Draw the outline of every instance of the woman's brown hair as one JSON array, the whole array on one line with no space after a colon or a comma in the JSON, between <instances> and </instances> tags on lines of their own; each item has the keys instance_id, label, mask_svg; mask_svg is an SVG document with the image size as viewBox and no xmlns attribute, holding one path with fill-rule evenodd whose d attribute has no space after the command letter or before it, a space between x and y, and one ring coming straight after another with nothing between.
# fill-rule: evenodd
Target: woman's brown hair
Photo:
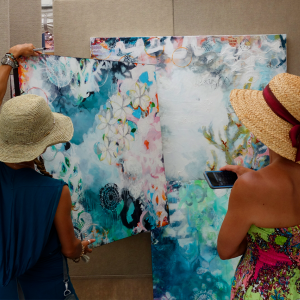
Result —
<instances>
[{"instance_id":1,"label":"woman's brown hair","mask_svg":"<svg viewBox=\"0 0 300 300\"><path fill-rule=\"evenodd\" d=\"M43 158L40 155L40 157L35 159L34 162L36 165L39 171L44 175L52 178L53 176L48 172L47 172L45 167Z\"/></svg>"}]
</instances>

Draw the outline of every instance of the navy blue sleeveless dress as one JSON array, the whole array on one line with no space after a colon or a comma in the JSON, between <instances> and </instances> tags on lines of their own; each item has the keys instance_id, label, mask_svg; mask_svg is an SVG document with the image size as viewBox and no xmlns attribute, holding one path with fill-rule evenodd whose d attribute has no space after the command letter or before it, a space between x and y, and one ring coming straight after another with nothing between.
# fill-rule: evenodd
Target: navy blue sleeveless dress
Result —
<instances>
[{"instance_id":1,"label":"navy blue sleeveless dress","mask_svg":"<svg viewBox=\"0 0 300 300\"><path fill-rule=\"evenodd\" d=\"M13 170L0 161L0 299L18 299L16 278L18 278L24 293L25 299L64 299L65 286L63 280L63 259L61 251L61 246L58 235L53 223L54 218L60 198L64 182L44 176L29 168ZM75 294L72 284L69 281L69 289Z\"/></svg>"}]
</instances>

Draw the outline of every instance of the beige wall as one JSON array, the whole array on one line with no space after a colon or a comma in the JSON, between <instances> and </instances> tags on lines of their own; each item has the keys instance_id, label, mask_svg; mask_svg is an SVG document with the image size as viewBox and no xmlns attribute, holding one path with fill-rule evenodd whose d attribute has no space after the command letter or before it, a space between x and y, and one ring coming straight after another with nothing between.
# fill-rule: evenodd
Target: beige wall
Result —
<instances>
[{"instance_id":1,"label":"beige wall","mask_svg":"<svg viewBox=\"0 0 300 300\"><path fill-rule=\"evenodd\" d=\"M2 58L7 51L8 51L10 43L9 23L9 5L8 0L0 0L0 58ZM4 98L4 101L8 99L9 99L9 93L7 92Z\"/></svg>"},{"instance_id":2,"label":"beige wall","mask_svg":"<svg viewBox=\"0 0 300 300\"><path fill-rule=\"evenodd\" d=\"M1 57L8 51L10 43L10 36L9 29L10 31L9 20L9 4L8 0L0 0L0 57Z\"/></svg>"},{"instance_id":3,"label":"beige wall","mask_svg":"<svg viewBox=\"0 0 300 300\"><path fill-rule=\"evenodd\" d=\"M86 0L82 1L70 0L54 0L54 26L55 48L55 54L60 55L90 58L89 43L89 37L94 36L133 36L162 35L172 35L173 31L173 15L172 0Z\"/></svg>"},{"instance_id":4,"label":"beige wall","mask_svg":"<svg viewBox=\"0 0 300 300\"><path fill-rule=\"evenodd\" d=\"M41 0L0 0L0 59L7 52L11 46L22 43L33 43L37 47L41 47ZM4 99L4 101L8 100L10 97L9 87Z\"/></svg>"},{"instance_id":5,"label":"beige wall","mask_svg":"<svg viewBox=\"0 0 300 300\"><path fill-rule=\"evenodd\" d=\"M41 0L9 0L9 8L10 30L10 45L12 46L16 44L27 43L33 43L37 47L41 47L42 41L41 13Z\"/></svg>"},{"instance_id":6,"label":"beige wall","mask_svg":"<svg viewBox=\"0 0 300 300\"><path fill-rule=\"evenodd\" d=\"M206 35L263 34L286 33L288 41L288 72L300 75L300 0L294 0L161 0L54 0L54 20L55 54L67 56L89 57L89 38L93 36L101 36L106 37L115 36L188 35ZM150 234L142 234L137 236L129 238L95 249L89 265L70 265L71 274L80 299L133 300L141 299L145 300L152 299L151 265ZM125 290L129 292L126 295L118 292Z\"/></svg>"}]
</instances>

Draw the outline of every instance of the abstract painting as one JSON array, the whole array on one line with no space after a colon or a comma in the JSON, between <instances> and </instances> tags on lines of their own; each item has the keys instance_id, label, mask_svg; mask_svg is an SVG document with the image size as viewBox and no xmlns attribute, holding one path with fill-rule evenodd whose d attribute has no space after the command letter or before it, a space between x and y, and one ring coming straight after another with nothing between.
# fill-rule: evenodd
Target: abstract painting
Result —
<instances>
[{"instance_id":1,"label":"abstract painting","mask_svg":"<svg viewBox=\"0 0 300 300\"><path fill-rule=\"evenodd\" d=\"M161 117L163 150L168 188L167 194L170 216L170 224L163 228L158 228L152 231L152 259L154 300L175 300L230 299L231 282L239 258L224 262L219 258L216 247L218 233L227 210L230 190L211 190L203 179L203 170L217 170L225 164L238 164L257 170L269 164L268 149L250 132L241 124L230 105L229 96L231 89L253 89L262 90L275 75L286 71L286 35L250 35L248 36L189 36L169 37L91 38L91 57L99 59L148 64L155 65Z\"/></svg>"},{"instance_id":2,"label":"abstract painting","mask_svg":"<svg viewBox=\"0 0 300 300\"><path fill-rule=\"evenodd\" d=\"M152 231L152 259L154 300L183 300L187 299L194 300L229 300L232 280L239 258L223 261L219 257L217 251L217 239L219 231L227 210L230 190L226 189L212 190L204 180L195 180L190 182L174 181L168 182L167 196L169 207L170 224L163 228L157 228ZM242 150L241 155L234 161L248 167L255 166L265 167L269 161L268 148L257 140L251 133L246 143L248 148Z\"/></svg>"},{"instance_id":3,"label":"abstract painting","mask_svg":"<svg viewBox=\"0 0 300 300\"><path fill-rule=\"evenodd\" d=\"M53 112L63 113L72 119L74 126L74 136L70 142L49 147L43 156L47 170L56 178L63 180L68 184L73 202L72 217L77 236L83 238L96 238L95 246L105 244L168 224L166 196L166 180L163 162L160 118L154 66L146 65L53 56L42 56L21 60L19 71L20 88L22 92L40 95L45 99Z\"/></svg>"},{"instance_id":4,"label":"abstract painting","mask_svg":"<svg viewBox=\"0 0 300 300\"><path fill-rule=\"evenodd\" d=\"M242 127L235 115L229 101L230 91L235 88L256 89L260 90L264 88L273 76L279 73L286 72L286 35L258 35L256 36L207 36L151 37L113 38L91 38L91 57L111 60L155 65L157 76L157 88L160 101L160 112L162 131L165 167L167 180L176 180L185 181L203 179L203 170L216 169L226 164L231 164L238 156L240 164L243 160L240 153L247 147L246 142L250 135L249 131ZM251 166L256 169L260 167L260 163L265 163L255 160L259 164Z\"/></svg>"},{"instance_id":5,"label":"abstract painting","mask_svg":"<svg viewBox=\"0 0 300 300\"><path fill-rule=\"evenodd\" d=\"M186 183L173 181L168 184L168 197L170 216L170 225L161 230L153 230L152 235L153 286L154 294L154 299L169 300L177 300L189 299L193 300L204 299L224 300L229 299L230 291L230 282L234 274L238 259L223 261L219 258L216 248L217 238L219 230L227 210L229 191L225 189L215 190L210 189L206 181L200 180Z\"/></svg>"}]
</instances>

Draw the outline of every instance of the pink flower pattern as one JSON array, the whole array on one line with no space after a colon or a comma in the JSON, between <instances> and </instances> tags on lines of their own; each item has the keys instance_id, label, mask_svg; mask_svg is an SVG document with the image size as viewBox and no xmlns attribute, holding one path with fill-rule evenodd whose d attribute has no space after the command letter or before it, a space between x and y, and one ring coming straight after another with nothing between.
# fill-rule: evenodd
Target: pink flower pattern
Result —
<instances>
[{"instance_id":1,"label":"pink flower pattern","mask_svg":"<svg viewBox=\"0 0 300 300\"><path fill-rule=\"evenodd\" d=\"M287 228L277 228L273 229L267 228L260 228L253 225L248 232L247 236L248 246L246 252L242 257L236 270L232 286L231 295L231 300L252 299L251 294L257 299L265 300L269 299L273 300L296 299L300 298L300 226L296 226Z\"/></svg>"}]
</instances>

